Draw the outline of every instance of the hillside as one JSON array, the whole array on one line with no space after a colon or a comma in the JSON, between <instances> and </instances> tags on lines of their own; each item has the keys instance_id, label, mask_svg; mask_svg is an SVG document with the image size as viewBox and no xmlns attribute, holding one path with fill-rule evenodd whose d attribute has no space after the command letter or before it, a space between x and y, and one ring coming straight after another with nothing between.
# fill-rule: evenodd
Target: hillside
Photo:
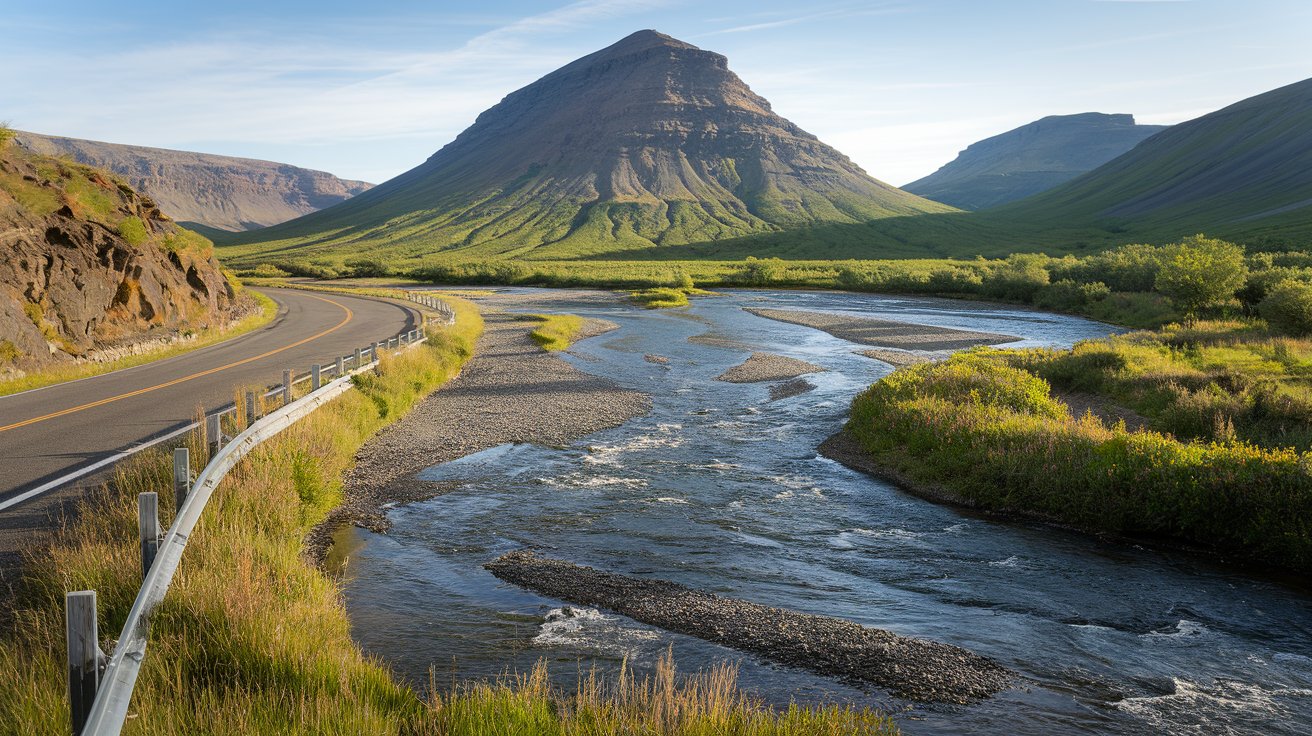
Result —
<instances>
[{"instance_id":1,"label":"hillside","mask_svg":"<svg viewBox=\"0 0 1312 736\"><path fill-rule=\"evenodd\" d=\"M116 144L19 132L16 139L18 145L38 154L70 158L78 162L113 172L127 180L130 186L156 201L165 212L182 222L198 224L221 231L238 231L276 224L337 204L374 186L369 183L339 179L331 174L274 162L183 151Z\"/></svg>"},{"instance_id":2,"label":"hillside","mask_svg":"<svg viewBox=\"0 0 1312 736\"><path fill-rule=\"evenodd\" d=\"M1014 201L1042 192L1092 170L1127 152L1146 138L1164 130L1167 126L1137 125L1130 114L1083 113L1074 115L1050 116L970 145L953 160L928 176L904 186L904 190L966 210L980 210Z\"/></svg>"},{"instance_id":3,"label":"hillside","mask_svg":"<svg viewBox=\"0 0 1312 736\"><path fill-rule=\"evenodd\" d=\"M212 256L210 242L175 225L149 197L142 196L107 172L31 153L6 142L0 128L0 374L6 375L126 346L147 339L224 323L231 318L237 296Z\"/></svg>"},{"instance_id":4,"label":"hillside","mask_svg":"<svg viewBox=\"0 0 1312 736\"><path fill-rule=\"evenodd\" d=\"M1312 83L1310 79L1261 94L1161 132L1111 162L1064 185L995 211L1000 218L1037 228L1086 226L1117 234L1170 237L1202 231L1244 240L1306 247L1312 239Z\"/></svg>"},{"instance_id":5,"label":"hillside","mask_svg":"<svg viewBox=\"0 0 1312 736\"><path fill-rule=\"evenodd\" d=\"M846 157L772 111L770 105L730 71L725 57L652 31L640 31L607 48L580 59L505 97L422 165L343 204L237 239L248 246L224 250L240 260L325 259L364 256L412 263L437 252L458 257L512 256L537 258L568 257L714 241L823 223L858 223L877 218L953 210L874 180Z\"/></svg>"}]
</instances>

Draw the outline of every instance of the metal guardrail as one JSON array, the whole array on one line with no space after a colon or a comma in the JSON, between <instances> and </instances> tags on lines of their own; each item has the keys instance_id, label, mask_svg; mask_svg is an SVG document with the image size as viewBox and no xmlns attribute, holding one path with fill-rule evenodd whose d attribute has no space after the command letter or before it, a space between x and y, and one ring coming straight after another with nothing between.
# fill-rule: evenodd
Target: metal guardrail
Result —
<instances>
[{"instance_id":1,"label":"metal guardrail","mask_svg":"<svg viewBox=\"0 0 1312 736\"><path fill-rule=\"evenodd\" d=\"M338 358L335 364L326 368L316 364L308 375L297 378L285 371L283 384L262 394L265 398L282 394L284 405L262 418L255 418L255 392L246 393L247 427L226 443L208 432L221 427L221 415L238 410L236 406L207 417L205 423L211 451L208 463L191 484L186 449L179 449L174 458L174 481L179 503L173 523L163 537L159 537L156 493L142 493L139 505L144 581L130 610L113 653L107 657L98 649L94 590L66 593L66 622L69 658L69 694L74 734L105 736L120 734L149 639L150 614L166 596L190 536L214 491L230 470L253 449L351 388L353 376L378 366L379 350L408 348L427 341L421 327ZM442 314L446 324L454 323L454 314L446 304L427 295L409 294L410 299ZM293 386L311 380L311 393L291 401ZM197 422L174 433L173 437L202 426ZM335 377L324 384L325 374L331 372ZM348 361L355 363L351 371L344 369ZM366 353L372 360L363 364Z\"/></svg>"}]
</instances>

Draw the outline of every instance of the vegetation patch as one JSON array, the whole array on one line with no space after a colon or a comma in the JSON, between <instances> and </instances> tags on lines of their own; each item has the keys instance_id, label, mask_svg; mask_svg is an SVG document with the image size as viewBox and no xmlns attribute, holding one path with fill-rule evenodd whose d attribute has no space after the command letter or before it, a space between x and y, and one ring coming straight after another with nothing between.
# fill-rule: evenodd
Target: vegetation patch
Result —
<instances>
[{"instance_id":1,"label":"vegetation patch","mask_svg":"<svg viewBox=\"0 0 1312 736\"><path fill-rule=\"evenodd\" d=\"M148 235L144 222L139 217L133 216L129 216L121 221L116 228L118 233L129 244L133 246L139 246L146 242Z\"/></svg>"},{"instance_id":2,"label":"vegetation patch","mask_svg":"<svg viewBox=\"0 0 1312 736\"><path fill-rule=\"evenodd\" d=\"M1076 418L1050 391L1050 383L1040 375L1062 375L1075 382L1080 367L1094 369L1093 388L1106 391L1120 379L1140 387L1156 384L1168 395L1184 382L1206 374L1171 360L1167 331L1147 346L1140 337L1118 342L1084 344L1073 352L980 350L955 356L946 362L902 368L856 397L847 429L877 463L919 487L943 489L949 497L969 505L1057 520L1092 531L1178 540L1236 557L1305 572L1312 569L1312 455L1293 447L1256 444L1224 431L1221 438L1188 440L1158 431L1128 431L1122 422L1110 427L1091 414ZM1192 411L1196 393L1181 394L1172 399L1148 392L1161 403L1154 421L1179 422ZM1138 350L1157 355L1155 361L1133 359ZM1208 361L1205 352L1186 360ZM1199 389L1210 398L1209 380ZM1249 360L1254 373L1261 362Z\"/></svg>"},{"instance_id":3,"label":"vegetation patch","mask_svg":"<svg viewBox=\"0 0 1312 736\"><path fill-rule=\"evenodd\" d=\"M647 289L630 292L629 297L633 302L649 309L655 309L685 307L689 305L688 293L681 289L661 287Z\"/></svg>"},{"instance_id":4,"label":"vegetation patch","mask_svg":"<svg viewBox=\"0 0 1312 736\"><path fill-rule=\"evenodd\" d=\"M542 314L523 315L527 319L541 322L540 326L530 332L532 339L548 351L559 351L566 350L571 345L582 328L583 322L581 317L574 315Z\"/></svg>"}]
</instances>

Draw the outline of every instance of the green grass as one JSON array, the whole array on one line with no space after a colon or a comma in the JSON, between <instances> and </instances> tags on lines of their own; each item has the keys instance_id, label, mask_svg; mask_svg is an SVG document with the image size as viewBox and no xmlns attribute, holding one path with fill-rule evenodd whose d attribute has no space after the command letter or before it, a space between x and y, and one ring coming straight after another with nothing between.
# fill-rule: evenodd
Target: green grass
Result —
<instances>
[{"instance_id":1,"label":"green grass","mask_svg":"<svg viewBox=\"0 0 1312 736\"><path fill-rule=\"evenodd\" d=\"M1162 387L1174 395L1154 416L1162 418L1188 398L1174 393L1177 380L1190 380L1203 371L1195 366L1225 362L1246 375L1287 370L1263 360L1261 346L1234 348L1238 353L1205 352L1177 363L1163 346L1179 334L1168 331L1151 346L1136 347L1135 339L1106 348L1099 342L1070 352L977 350L940 363L900 369L855 398L848 428L879 466L889 469L914 488L928 489L969 505L1065 523L1091 531L1174 540L1212 549L1226 556L1306 572L1312 570L1312 454L1274 442L1264 446L1230 435L1209 441L1189 440L1153 431L1128 431L1123 424L1110 426L1091 414L1076 418L1052 394L1042 375L1062 366L1073 381L1090 368L1095 388L1123 382ZM1186 409L1206 417L1210 404ZM1227 358L1242 358L1246 367L1237 367ZM1289 358L1302 364L1304 352Z\"/></svg>"},{"instance_id":2,"label":"green grass","mask_svg":"<svg viewBox=\"0 0 1312 736\"><path fill-rule=\"evenodd\" d=\"M542 323L529 334L540 346L549 351L562 351L568 349L581 329L583 322L582 318L574 315L550 314L528 314L524 318Z\"/></svg>"},{"instance_id":3,"label":"green grass","mask_svg":"<svg viewBox=\"0 0 1312 736\"><path fill-rule=\"evenodd\" d=\"M218 326L200 330L190 339L167 344L139 354L127 356L112 361L66 364L29 372L22 376L0 382L0 396L11 394L73 380L82 379L179 355L240 336L268 324L277 314L277 305L266 297L254 292L243 292L259 306L257 311L230 326Z\"/></svg>"},{"instance_id":4,"label":"green grass","mask_svg":"<svg viewBox=\"0 0 1312 736\"><path fill-rule=\"evenodd\" d=\"M656 309L685 307L689 305L688 292L682 289L666 287L656 287L647 289L632 291L629 295L630 300L639 305L649 309Z\"/></svg>"},{"instance_id":5,"label":"green grass","mask_svg":"<svg viewBox=\"0 0 1312 736\"><path fill-rule=\"evenodd\" d=\"M138 679L125 734L235 734L308 733L373 734L594 734L631 733L709 734L896 734L896 728L878 712L839 707L770 709L737 689L732 668L722 667L678 679L668 657L649 678L584 676L575 691L550 688L543 667L498 681L466 684L427 699L396 681L382 663L363 654L350 638L350 624L336 582L304 559L301 540L341 499L341 477L364 442L381 428L405 415L426 393L450 379L470 355L483 323L472 304L452 299L458 318L454 327L432 329L424 346L384 356L378 373L358 376L356 388L252 451L219 486L190 541L171 590L152 619L151 645ZM0 731L18 734L65 734L69 730L64 690L63 595L66 590L95 589L98 593L101 632L107 639L117 635L140 581L135 494L158 490L166 517L172 508L170 454L148 451L116 469L114 484L83 500L75 517L59 527L49 545L33 551L13 606L15 628L0 636ZM197 465L204 459L203 443L195 436L188 440Z\"/></svg>"}]
</instances>

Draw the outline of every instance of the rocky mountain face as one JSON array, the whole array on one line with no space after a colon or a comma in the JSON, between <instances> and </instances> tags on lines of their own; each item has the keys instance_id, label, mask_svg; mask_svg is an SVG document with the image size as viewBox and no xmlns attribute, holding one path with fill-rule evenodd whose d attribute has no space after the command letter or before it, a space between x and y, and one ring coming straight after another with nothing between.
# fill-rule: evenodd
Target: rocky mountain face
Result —
<instances>
[{"instance_id":1,"label":"rocky mountain face","mask_svg":"<svg viewBox=\"0 0 1312 736\"><path fill-rule=\"evenodd\" d=\"M777 114L730 69L725 57L653 31L642 31L565 66L506 97L422 165L343 204L239 239L246 243L278 241L277 250L304 257L353 249L416 258L438 251L464 248L470 255L573 256L719 240L822 223L854 223L885 217L952 210L875 180L841 153Z\"/></svg>"},{"instance_id":2,"label":"rocky mountain face","mask_svg":"<svg viewBox=\"0 0 1312 736\"><path fill-rule=\"evenodd\" d=\"M1132 114L1083 113L1074 115L1050 116L970 145L953 160L931 175L904 186L907 191L966 210L984 209L1021 199L1049 189L1090 171L1129 151L1142 141L1168 127L1136 124Z\"/></svg>"},{"instance_id":3,"label":"rocky mountain face","mask_svg":"<svg viewBox=\"0 0 1312 736\"><path fill-rule=\"evenodd\" d=\"M143 340L176 335L180 331L226 323L243 302L221 272L207 240L174 224L149 197L140 195L108 172L29 153L0 141L0 372L11 373L65 360L96 359L103 351L122 348Z\"/></svg>"},{"instance_id":4,"label":"rocky mountain face","mask_svg":"<svg viewBox=\"0 0 1312 736\"><path fill-rule=\"evenodd\" d=\"M125 179L136 190L156 201L162 209L178 220L221 230L238 231L273 225L337 204L374 186L369 183L339 179L332 174L274 162L182 151L116 144L19 132L16 138L17 144L37 154L67 157L84 164L110 171Z\"/></svg>"}]
</instances>

